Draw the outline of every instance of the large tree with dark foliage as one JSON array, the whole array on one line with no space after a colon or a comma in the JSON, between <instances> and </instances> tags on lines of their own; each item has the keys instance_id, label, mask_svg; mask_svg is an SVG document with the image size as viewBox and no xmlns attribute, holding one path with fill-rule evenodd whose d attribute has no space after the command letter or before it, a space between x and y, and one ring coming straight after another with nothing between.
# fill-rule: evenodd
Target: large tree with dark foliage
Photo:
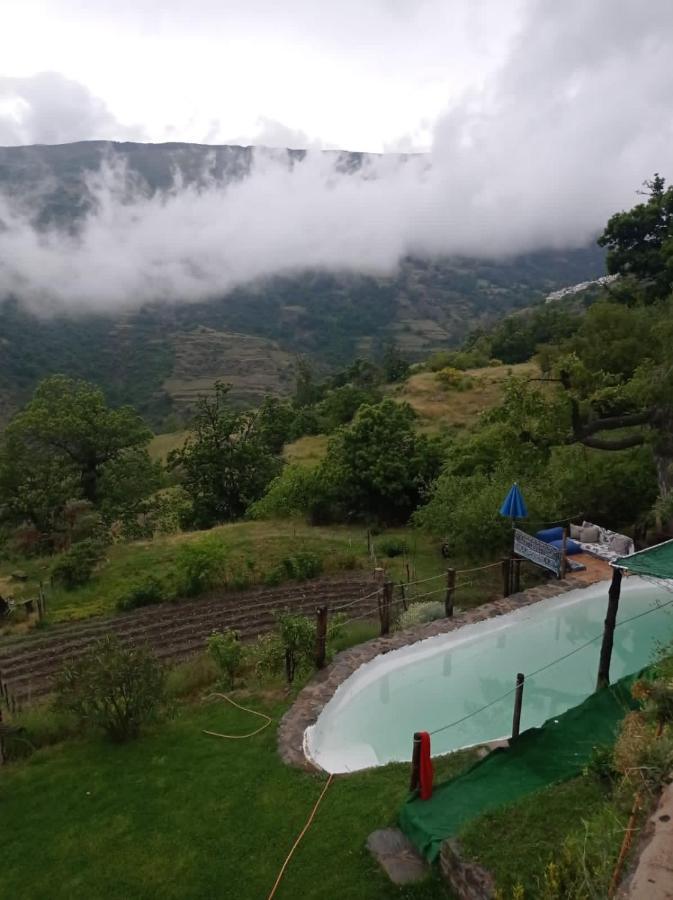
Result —
<instances>
[{"instance_id":1,"label":"large tree with dark foliage","mask_svg":"<svg viewBox=\"0 0 673 900\"><path fill-rule=\"evenodd\" d=\"M652 180L645 182L647 200L626 211L618 212L610 218L604 232L598 240L600 246L607 248L607 267L609 273L632 277L637 281L641 294L650 301L661 299L669 294L673 285L673 187L666 188L664 178L656 173Z\"/></svg>"},{"instance_id":2,"label":"large tree with dark foliage","mask_svg":"<svg viewBox=\"0 0 673 900\"><path fill-rule=\"evenodd\" d=\"M262 413L236 410L229 401L230 386L217 382L212 395L203 397L198 401L197 413L189 436L182 449L173 452L169 458L169 465L180 472L184 487L192 498L194 523L199 527L209 527L218 523L239 518L250 504L261 497L270 481L279 473L283 463L277 454L276 429L271 425L272 405L266 404Z\"/></svg>"}]
</instances>

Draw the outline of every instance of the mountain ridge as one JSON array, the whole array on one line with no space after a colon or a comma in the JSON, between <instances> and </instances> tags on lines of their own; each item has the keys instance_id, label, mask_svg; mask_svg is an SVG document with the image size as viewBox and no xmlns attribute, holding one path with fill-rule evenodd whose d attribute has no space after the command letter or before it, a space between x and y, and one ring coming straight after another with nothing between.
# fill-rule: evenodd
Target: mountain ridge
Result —
<instances>
[{"instance_id":1,"label":"mountain ridge","mask_svg":"<svg viewBox=\"0 0 673 900\"><path fill-rule=\"evenodd\" d=\"M34 316L13 296L0 297L0 425L25 401L39 379L57 370L99 382L113 402L133 402L156 427L175 411L182 418L190 413L196 387L205 390L216 378L235 382L234 396L241 402L255 402L264 392L285 393L291 388L293 357L307 355L321 372L349 362L356 355L378 355L387 342L394 341L411 361L419 359L435 350L457 345L473 327L486 325L511 311L542 302L551 291L604 275L603 253L597 246L565 251L540 251L503 260L406 257L393 274L383 277L316 269L261 279L207 300L146 304L135 310L120 312L54 313L47 318ZM0 191L29 212L37 228L62 227L74 229L93 203L87 184L106 157L123 161L136 188L151 192L170 188L177 175L189 185L211 177L231 180L248 175L255 148L232 145L155 144L99 141L0 149ZM334 157L343 171L354 171L375 154L340 151L320 151ZM307 150L263 150L294 164L303 160ZM253 372L255 358L260 359L259 372Z\"/></svg>"}]
</instances>

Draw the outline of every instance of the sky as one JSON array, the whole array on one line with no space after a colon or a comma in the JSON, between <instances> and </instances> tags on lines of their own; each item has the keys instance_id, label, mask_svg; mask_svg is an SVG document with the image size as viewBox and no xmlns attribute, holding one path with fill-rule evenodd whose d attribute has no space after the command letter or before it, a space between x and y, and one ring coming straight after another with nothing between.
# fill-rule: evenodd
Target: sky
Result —
<instances>
[{"instance_id":1,"label":"sky","mask_svg":"<svg viewBox=\"0 0 673 900\"><path fill-rule=\"evenodd\" d=\"M17 293L37 309L95 304L105 308L156 299L201 299L262 277L309 267L390 274L404 255L458 254L496 258L537 249L581 246L594 239L613 211L634 205L640 184L657 170L670 179L673 132L673 2L669 0L412 0L345 0L332 5L314 0L151 0L6 0L0 43L0 146L93 139L233 143L310 148L306 162L290 171L260 154L246 182L194 191L179 186L162 197L128 199L123 172L107 169L96 182L97 208L78 236L36 233L25 214L0 195L0 291ZM424 151L417 160L372 160L358 176L340 176L318 151L323 147L376 152Z\"/></svg>"},{"instance_id":2,"label":"sky","mask_svg":"<svg viewBox=\"0 0 673 900\"><path fill-rule=\"evenodd\" d=\"M521 3L495 0L345 0L335 3L307 0L115 0L6 0L0 47L0 98L6 98L0 123L0 144L51 143L103 137L155 141L178 140L211 143L258 143L329 146L366 151L429 146L434 121L451 100L481 84L507 56L509 43L521 24Z\"/></svg>"}]
</instances>

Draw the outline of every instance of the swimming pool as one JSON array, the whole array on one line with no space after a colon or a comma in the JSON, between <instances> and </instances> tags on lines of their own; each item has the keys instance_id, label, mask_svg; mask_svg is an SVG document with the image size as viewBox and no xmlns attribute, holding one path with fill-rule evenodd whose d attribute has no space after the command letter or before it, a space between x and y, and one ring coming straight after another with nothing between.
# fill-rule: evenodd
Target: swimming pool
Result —
<instances>
[{"instance_id":1,"label":"swimming pool","mask_svg":"<svg viewBox=\"0 0 673 900\"><path fill-rule=\"evenodd\" d=\"M433 756L510 735L514 693L497 700L514 686L517 671L526 673L521 730L535 726L581 702L594 690L603 625L607 606L608 581L591 587L575 590L498 617L474 624L385 654L365 664L344 681L322 711L315 724L306 730L304 744L306 755L326 771L339 773L410 759L414 731L432 731L467 716L466 720L432 736ZM612 680L636 671L651 661L658 647L673 640L673 604L673 595L661 587L634 577L623 583L611 668ZM528 675L573 651L577 651L536 675ZM648 614L627 623L630 617L651 610ZM497 701L483 711L476 712L493 701Z\"/></svg>"}]
</instances>

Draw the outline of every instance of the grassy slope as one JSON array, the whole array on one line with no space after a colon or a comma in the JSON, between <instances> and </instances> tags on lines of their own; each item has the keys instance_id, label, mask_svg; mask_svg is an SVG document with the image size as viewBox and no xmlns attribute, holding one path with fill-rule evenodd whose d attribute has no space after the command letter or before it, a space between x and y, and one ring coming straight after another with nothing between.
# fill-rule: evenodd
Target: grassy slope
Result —
<instances>
[{"instance_id":1,"label":"grassy slope","mask_svg":"<svg viewBox=\"0 0 673 900\"><path fill-rule=\"evenodd\" d=\"M300 551L310 551L321 557L326 574L348 573L353 561L363 570L372 570L377 565L383 565L395 582L407 581L407 562L411 580L422 579L444 572L447 564L440 554L438 542L424 534L411 529L394 529L372 538L375 554L378 543L393 537L405 540L409 554L391 559L378 555L368 556L366 530L360 526L312 527L304 524L285 521L253 521L228 524L205 532L195 532L156 538L155 540L113 545L109 548L106 560L90 583L75 590L67 591L58 586L47 590L49 618L55 622L113 612L118 598L126 594L130 586L150 575L160 575L169 582L176 580L175 563L176 552L182 544L205 539L220 540L226 549L228 579L241 574L254 583L262 583L265 576L282 558ZM48 584L50 568L55 560L29 559L19 562L5 561L0 564L0 573L5 593L18 597L35 595L39 579ZM13 582L9 576L19 566L29 577L26 582ZM473 596L464 592L461 602L470 604L486 598L477 591ZM499 585L499 575L495 569L490 584ZM21 627L8 622L4 629ZM433 587L442 585L439 580Z\"/></svg>"},{"instance_id":2,"label":"grassy slope","mask_svg":"<svg viewBox=\"0 0 673 900\"><path fill-rule=\"evenodd\" d=\"M395 400L408 402L418 414L420 429L427 432L437 431L442 428L453 427L463 428L473 423L482 412L495 406L500 402L505 382L510 374L523 375L537 372L536 366L528 363L518 365L490 367L470 370L466 373L476 379L472 389L461 391L444 389L438 382L434 372L423 372L413 375L398 388L392 389Z\"/></svg>"},{"instance_id":3,"label":"grassy slope","mask_svg":"<svg viewBox=\"0 0 673 900\"><path fill-rule=\"evenodd\" d=\"M607 791L593 778L583 776L532 794L515 804L477 818L464 829L460 839L467 854L476 859L492 872L501 888L512 890L517 883L523 884L527 897L539 897L539 882L548 863L559 858L559 851L567 835L582 832L584 822L604 807L608 796ZM497 836L506 836L506 840L499 840Z\"/></svg>"},{"instance_id":4,"label":"grassy slope","mask_svg":"<svg viewBox=\"0 0 673 900\"><path fill-rule=\"evenodd\" d=\"M165 462L169 453L182 447L186 439L188 432L185 430L175 432L171 432L155 435L150 442L148 449L149 454L154 461L159 460Z\"/></svg>"},{"instance_id":5,"label":"grassy slope","mask_svg":"<svg viewBox=\"0 0 673 900\"><path fill-rule=\"evenodd\" d=\"M48 595L50 618L54 621L84 617L113 611L117 599L128 591L130 585L149 575L161 575L169 580L175 576L175 557L180 545L204 539L221 541L226 550L228 575L244 575L256 583L284 557L302 550L312 551L322 557L326 572L338 572L346 559L354 555L362 565L367 560L366 537L362 529L342 527L314 528L300 524L264 521L231 523L205 532L196 532L160 537L153 540L110 546L105 562L90 583L70 592L56 586ZM17 595L33 595L39 577L46 581L52 560L23 560L20 565L30 577L29 581L12 591ZM5 562L0 567L0 577L8 575L16 563Z\"/></svg>"},{"instance_id":6,"label":"grassy slope","mask_svg":"<svg viewBox=\"0 0 673 900\"><path fill-rule=\"evenodd\" d=\"M319 464L326 454L328 438L327 435L308 435L286 445L283 452L283 456L286 462L290 463L303 465L312 468Z\"/></svg>"},{"instance_id":7,"label":"grassy slope","mask_svg":"<svg viewBox=\"0 0 673 900\"><path fill-rule=\"evenodd\" d=\"M323 787L324 779L284 767L277 754L275 726L247 741L225 741L203 735L202 728L244 734L251 726L249 715L222 704L187 707L173 721L135 743L119 747L92 740L39 751L28 762L15 764L0 772L0 797L4 821L11 824L3 840L3 895L31 900L39 898L203 898L216 896L242 900L266 897L286 856ZM288 869L276 898L347 898L354 900L449 897L437 879L412 889L398 890L390 885L363 848L367 835L374 829L393 822L406 793L408 766L393 766L334 780L311 827ZM442 778L458 771L472 758L464 753L436 762ZM278 719L284 711L285 703L244 701Z\"/></svg>"}]
</instances>

